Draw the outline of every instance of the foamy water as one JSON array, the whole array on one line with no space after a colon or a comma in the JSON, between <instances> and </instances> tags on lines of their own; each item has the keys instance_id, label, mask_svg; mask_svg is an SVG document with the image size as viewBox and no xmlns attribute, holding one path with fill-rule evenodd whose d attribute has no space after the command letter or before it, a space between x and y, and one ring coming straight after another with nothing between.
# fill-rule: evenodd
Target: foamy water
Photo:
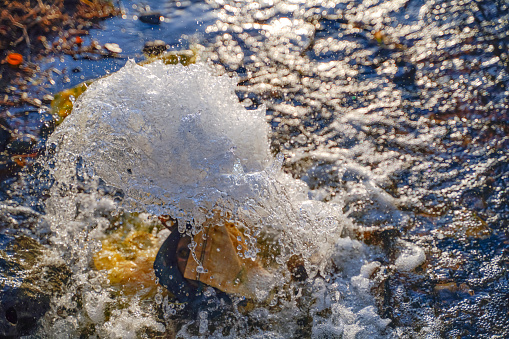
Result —
<instances>
[{"instance_id":1,"label":"foamy water","mask_svg":"<svg viewBox=\"0 0 509 339\"><path fill-rule=\"evenodd\" d=\"M162 333L191 337L195 335L222 337L293 337L300 335L327 337L333 335L374 337L387 335L388 322L378 315L370 290L380 264L370 259L376 252L360 242L340 237L352 225L342 211L342 202L338 199L326 202L319 201L320 192L312 192L305 184L282 171L283 157L274 157L269 153L268 132L264 109L246 110L234 94L237 79L217 76L205 65L167 66L157 62L143 67L129 62L120 71L96 82L79 98L72 113L50 138L55 153L50 168L55 181L46 204L47 217L53 232L52 242L58 256L65 258L73 271L72 282L62 297L53 299L53 308L44 318L41 334L58 337L82 334L123 338ZM270 246L268 269L276 279L258 292L259 301L254 309L226 311L233 320L227 324L203 312L193 318L179 317L160 287L155 295L146 299L141 291L133 296L119 295L108 283L106 272L93 269L93 257L100 249L112 216L128 212L139 212L149 222L159 215L168 214L179 219L181 226L190 221L197 230L214 208L243 221L251 255L260 251L258 237L265 237ZM294 255L302 257L309 277L302 283L291 282L286 262ZM151 233L160 244L168 234L168 230L154 229Z\"/></svg>"},{"instance_id":2,"label":"foamy water","mask_svg":"<svg viewBox=\"0 0 509 339\"><path fill-rule=\"evenodd\" d=\"M136 6L126 6L127 16L108 19L103 29L90 32L101 43L117 41L125 54L134 57L147 40L162 39L173 48L188 48L187 41L199 42L200 58L214 64L215 70L233 78L212 76L206 67L172 68L155 65L143 68L129 64L119 73L96 82L77 103L75 111L53 137L54 147L43 167L51 176L2 182L1 233L33 235L51 250L42 263L67 264L73 275L62 295L53 297L50 310L40 324L39 337L152 337L158 335L189 337L405 337L508 336L507 226L508 215L507 98L507 4L487 1L314 1L222 1L158 3L147 1L167 18L157 28L135 20ZM194 223L194 232L213 206L245 222L250 256L258 250L277 282L258 292L261 300L250 309L243 308L238 298L223 318L204 313L186 317L162 289L151 285L149 271L129 282L96 268L98 255L107 263L109 247L119 246L127 257L139 236L153 247L144 252L154 252L168 234L156 216L166 214ZM72 80L55 86L69 86L123 67L125 60L108 58L98 61L71 60L61 78ZM303 283L292 281L285 262L295 254L302 256L310 277ZM24 120L15 118L7 122L23 131ZM39 115L33 112L29 116L39 124ZM17 330L6 318L2 324ZM83 72L70 72L79 65Z\"/></svg>"}]
</instances>

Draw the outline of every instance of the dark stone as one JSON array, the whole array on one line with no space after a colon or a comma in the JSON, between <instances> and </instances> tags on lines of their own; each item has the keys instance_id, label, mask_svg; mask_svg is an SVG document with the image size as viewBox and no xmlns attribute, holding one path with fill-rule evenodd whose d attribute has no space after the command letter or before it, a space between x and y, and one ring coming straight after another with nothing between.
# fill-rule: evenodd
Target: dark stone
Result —
<instances>
[{"instance_id":1,"label":"dark stone","mask_svg":"<svg viewBox=\"0 0 509 339\"><path fill-rule=\"evenodd\" d=\"M149 41L145 43L143 50L143 52L149 56L156 56L161 54L165 51L166 51L168 47L166 43L164 41L160 40L155 40L153 41Z\"/></svg>"},{"instance_id":2,"label":"dark stone","mask_svg":"<svg viewBox=\"0 0 509 339\"><path fill-rule=\"evenodd\" d=\"M157 12L146 12L148 13L140 14L139 16L139 20L144 23L151 24L156 24L154 25L160 24L161 20L160 21L161 16L161 13Z\"/></svg>"},{"instance_id":3,"label":"dark stone","mask_svg":"<svg viewBox=\"0 0 509 339\"><path fill-rule=\"evenodd\" d=\"M11 236L0 234L0 338L11 337L15 338L32 333L36 328L38 320L49 310L51 297L60 294L70 275L68 268L62 264L43 264L41 258L46 248L33 239L25 236Z\"/></svg>"},{"instance_id":4,"label":"dark stone","mask_svg":"<svg viewBox=\"0 0 509 339\"><path fill-rule=\"evenodd\" d=\"M4 151L11 137L10 129L6 121L2 118L0 118L0 152Z\"/></svg>"},{"instance_id":5,"label":"dark stone","mask_svg":"<svg viewBox=\"0 0 509 339\"><path fill-rule=\"evenodd\" d=\"M288 260L287 265L287 267L291 274L292 278L292 280L300 282L306 281L308 277L308 275L304 265L304 261L302 257L298 255L294 255Z\"/></svg>"},{"instance_id":6,"label":"dark stone","mask_svg":"<svg viewBox=\"0 0 509 339\"><path fill-rule=\"evenodd\" d=\"M27 135L24 135L12 141L6 148L9 154L15 155L26 154L32 153L33 148L36 143L36 139Z\"/></svg>"},{"instance_id":7,"label":"dark stone","mask_svg":"<svg viewBox=\"0 0 509 339\"><path fill-rule=\"evenodd\" d=\"M41 125L39 132L40 133L40 137L44 139L48 137L53 132L56 127L56 124L54 118L51 114L47 113L41 113L40 117L40 121Z\"/></svg>"}]
</instances>

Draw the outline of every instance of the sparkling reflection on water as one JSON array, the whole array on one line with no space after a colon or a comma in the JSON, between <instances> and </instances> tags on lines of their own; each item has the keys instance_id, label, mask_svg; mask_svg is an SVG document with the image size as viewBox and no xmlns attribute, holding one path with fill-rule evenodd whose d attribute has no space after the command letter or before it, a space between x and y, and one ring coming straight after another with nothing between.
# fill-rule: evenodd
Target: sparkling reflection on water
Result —
<instances>
[{"instance_id":1,"label":"sparkling reflection on water","mask_svg":"<svg viewBox=\"0 0 509 339\"><path fill-rule=\"evenodd\" d=\"M206 30L226 32L217 37L212 58L229 70L240 72L245 77L240 93L266 104L271 112L270 120L274 127L273 149L287 154L287 169L313 187L323 187L325 196L343 195L346 213L357 222L366 241L380 243L386 251L387 276L378 292L380 312L392 319L398 333L425 333L431 326L439 336L507 335L507 286L508 154L508 18L506 2L435 1L337 2L310 2L290 6L279 2L261 7L239 6L232 2L218 14L221 20ZM426 248L427 262L416 274L399 272L390 266L397 250L397 239L404 239ZM362 227L380 227L377 234Z\"/></svg>"},{"instance_id":2,"label":"sparkling reflection on water","mask_svg":"<svg viewBox=\"0 0 509 339\"><path fill-rule=\"evenodd\" d=\"M508 155L509 61L509 5L504 1L248 1L208 1L196 41L205 46L204 57L214 63L219 72L235 73L241 78L237 94L246 106L254 108L264 103L272 127L271 144L274 153L282 152L286 156L285 169L308 184L324 200L339 199L344 202L344 212L356 225L346 234L382 250L378 260L381 264L374 294L379 315L392 320L392 335L404 337L479 337L509 336L509 286L507 274L509 199L507 191L509 167ZM206 5L188 2L177 11L172 1L161 7L173 21L157 29L179 37L190 20L189 15ZM405 271L396 260L409 250L408 243L416 244L425 251L426 261L415 270ZM141 41L154 35L152 28L130 26L142 33ZM113 29L97 33L106 40ZM135 46L125 49L130 53L136 53Z\"/></svg>"}]
</instances>

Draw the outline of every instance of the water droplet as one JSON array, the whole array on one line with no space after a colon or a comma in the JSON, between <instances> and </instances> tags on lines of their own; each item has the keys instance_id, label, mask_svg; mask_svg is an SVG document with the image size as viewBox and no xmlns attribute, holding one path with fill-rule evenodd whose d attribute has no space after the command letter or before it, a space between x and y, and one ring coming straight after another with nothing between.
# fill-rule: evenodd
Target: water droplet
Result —
<instances>
[{"instance_id":1,"label":"water droplet","mask_svg":"<svg viewBox=\"0 0 509 339\"><path fill-rule=\"evenodd\" d=\"M197 266L196 271L201 274L203 273L207 273L209 271L207 270L202 266L200 265L201 266Z\"/></svg>"}]
</instances>

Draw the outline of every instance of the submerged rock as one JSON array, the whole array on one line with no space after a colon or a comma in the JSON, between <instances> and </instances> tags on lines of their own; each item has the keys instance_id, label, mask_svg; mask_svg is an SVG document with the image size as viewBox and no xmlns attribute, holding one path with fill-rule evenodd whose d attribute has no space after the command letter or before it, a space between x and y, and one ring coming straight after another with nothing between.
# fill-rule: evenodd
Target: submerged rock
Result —
<instances>
[{"instance_id":1,"label":"submerged rock","mask_svg":"<svg viewBox=\"0 0 509 339\"><path fill-rule=\"evenodd\" d=\"M146 42L143 48L143 51L146 55L151 56L155 56L159 55L165 51L167 50L168 46L164 41L160 40L153 40L155 41L150 41Z\"/></svg>"},{"instance_id":2,"label":"submerged rock","mask_svg":"<svg viewBox=\"0 0 509 339\"><path fill-rule=\"evenodd\" d=\"M142 297L149 297L155 294L157 286L156 277L152 267L161 241L154 235L163 227L158 219L147 214L131 213L125 213L116 220L112 221L111 228L101 241L102 249L94 254L94 267L99 270L106 270L108 274L109 284L117 290L128 296L136 295Z\"/></svg>"},{"instance_id":3,"label":"submerged rock","mask_svg":"<svg viewBox=\"0 0 509 339\"><path fill-rule=\"evenodd\" d=\"M51 297L60 294L69 277L70 273L65 265L61 262L44 257L46 248L33 239L25 236L14 236L0 235L0 337L17 337L29 334L36 329L37 321L49 310Z\"/></svg>"},{"instance_id":4,"label":"submerged rock","mask_svg":"<svg viewBox=\"0 0 509 339\"><path fill-rule=\"evenodd\" d=\"M161 13L157 12L149 12L142 14L139 16L139 20L144 23L151 24L156 24L154 25L160 24L161 20Z\"/></svg>"},{"instance_id":5,"label":"submerged rock","mask_svg":"<svg viewBox=\"0 0 509 339\"><path fill-rule=\"evenodd\" d=\"M56 123L59 124L71 113L73 106L74 101L86 90L90 82L84 82L70 89L65 90L57 93L54 98L51 102L51 111L55 118Z\"/></svg>"}]
</instances>

